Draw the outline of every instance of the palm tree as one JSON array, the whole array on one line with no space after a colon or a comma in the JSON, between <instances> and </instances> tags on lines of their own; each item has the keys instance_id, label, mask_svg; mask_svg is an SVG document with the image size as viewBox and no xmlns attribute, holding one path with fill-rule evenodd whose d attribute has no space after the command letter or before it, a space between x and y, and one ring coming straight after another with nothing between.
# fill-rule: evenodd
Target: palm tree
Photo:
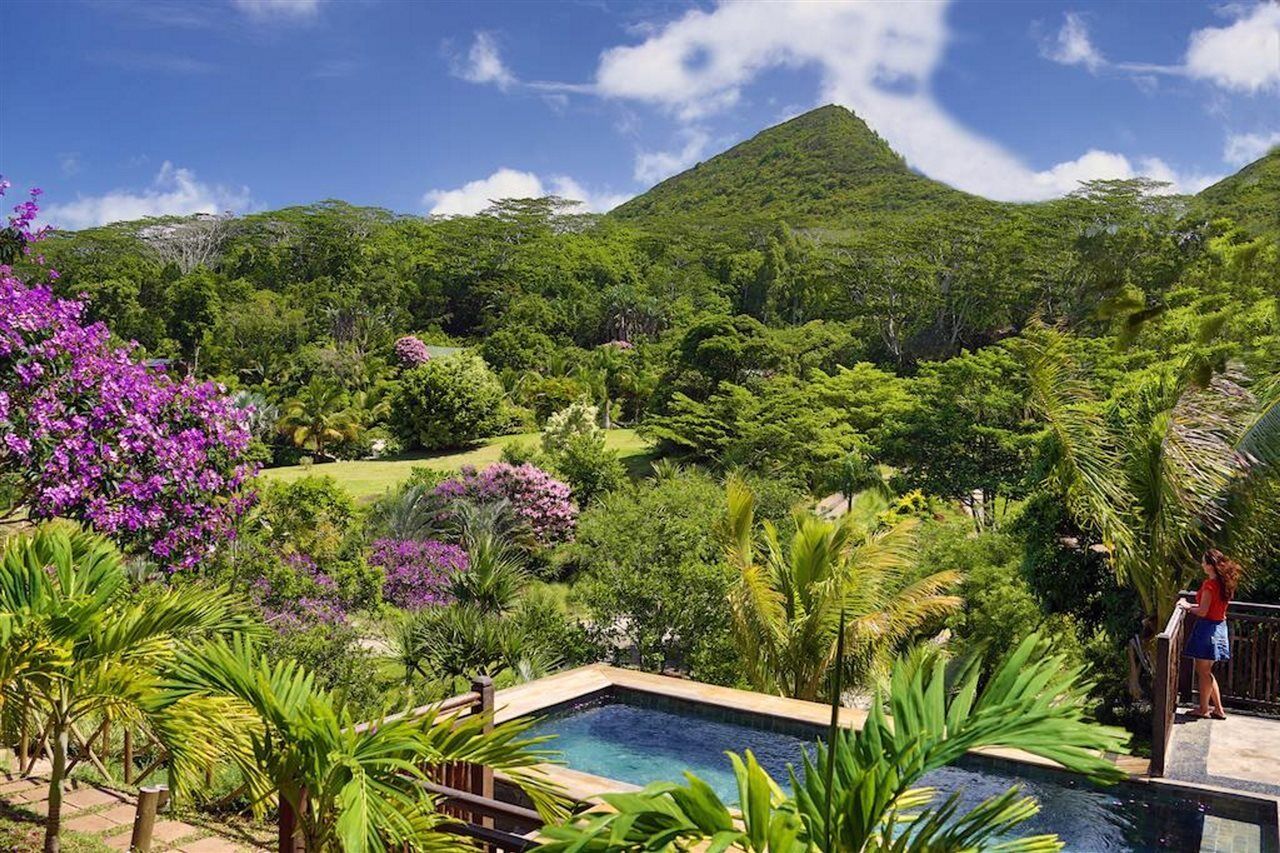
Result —
<instances>
[{"instance_id":1,"label":"palm tree","mask_svg":"<svg viewBox=\"0 0 1280 853\"><path fill-rule=\"evenodd\" d=\"M325 446L331 442L354 439L359 431L359 423L348 408L348 398L344 391L316 376L284 405L284 414L279 423L279 428L297 447L313 449L317 457L324 457Z\"/></svg>"},{"instance_id":2,"label":"palm tree","mask_svg":"<svg viewBox=\"0 0 1280 853\"><path fill-rule=\"evenodd\" d=\"M160 675L190 643L247 629L251 624L227 591L191 584L167 588L153 586L131 591L122 556L110 541L57 522L7 541L0 566L0 706L12 718L11 710L49 741L51 760L45 851L58 851L63 787L73 737L83 746L103 731L86 732L82 726L112 720L149 727L170 750L176 782L183 786L191 770L213 766L222 741L203 730L208 726L227 723L234 717L213 704L196 709L184 703L159 713Z\"/></svg>"},{"instance_id":3,"label":"palm tree","mask_svg":"<svg viewBox=\"0 0 1280 853\"><path fill-rule=\"evenodd\" d=\"M486 717L396 716L360 725L330 693L316 688L312 674L290 660L272 664L243 639L208 643L183 656L166 683L170 700L229 699L250 718L248 747L229 754L246 780L252 801L259 810L274 796L288 804L298 819L298 830L307 851L382 851L403 843L417 850L453 851L465 846L457 836L444 833L440 824L453 820L436 811L434 802L421 786L431 766L457 761L486 765L500 771L522 789L546 820L564 816L564 801L555 785L534 766L550 756L534 748L540 741L520 737L531 721L508 722L485 733Z\"/></svg>"},{"instance_id":4,"label":"palm tree","mask_svg":"<svg viewBox=\"0 0 1280 853\"><path fill-rule=\"evenodd\" d=\"M1122 399L1099 401L1092 393L1070 351L1070 338L1056 330L1036 329L1024 336L1020 350L1028 372L1031 406L1046 424L1043 448L1047 484L1064 494L1067 511L1079 527L1097 534L1119 581L1135 589L1151 629L1166 624L1178 592L1196 577L1202 550L1213 541L1247 540L1236 528L1255 523L1243 505L1255 487L1274 480L1280 456L1280 421L1275 400L1255 418L1253 396L1243 389L1241 376L1232 370L1207 376L1190 360L1148 377ZM1246 561L1251 554L1238 549L1233 556Z\"/></svg>"},{"instance_id":5,"label":"palm tree","mask_svg":"<svg viewBox=\"0 0 1280 853\"><path fill-rule=\"evenodd\" d=\"M861 731L838 730L792 778L788 794L759 766L752 754L730 755L738 782L739 815L730 810L706 783L689 773L687 783L657 782L638 793L603 796L607 807L578 815L570 823L545 829L540 853L707 849L776 853L969 850L1052 851L1062 847L1055 836L1045 835L1006 841L1002 838L1039 810L1037 803L1014 788L958 815L958 793L935 805L933 788L915 787L924 774L953 762L970 750L989 747L1020 748L1103 782L1119 781L1125 775L1101 753L1121 751L1129 736L1122 729L1092 725L1082 716L1089 692L1077 669L1069 669L1035 636L1025 639L980 688L979 666L969 665L953 685L947 685L943 662L924 667L901 662L894 668L888 699L891 722L877 700Z\"/></svg>"},{"instance_id":6,"label":"palm tree","mask_svg":"<svg viewBox=\"0 0 1280 853\"><path fill-rule=\"evenodd\" d=\"M727 560L739 575L729 594L734 636L751 683L759 691L809 700L817 699L834 666L847 667L864 674L886 671L888 657L930 619L950 612L962 601L943 592L960 581L959 573L946 570L912 582L905 575L915 549L915 520L909 519L884 529L867 531L851 513L836 521L824 520L804 510L794 514L795 532L785 547L774 525L766 521L758 537L754 519L754 495L742 480L732 476L728 481ZM848 617L843 640L852 653L842 661L836 656L841 613Z\"/></svg>"}]
</instances>

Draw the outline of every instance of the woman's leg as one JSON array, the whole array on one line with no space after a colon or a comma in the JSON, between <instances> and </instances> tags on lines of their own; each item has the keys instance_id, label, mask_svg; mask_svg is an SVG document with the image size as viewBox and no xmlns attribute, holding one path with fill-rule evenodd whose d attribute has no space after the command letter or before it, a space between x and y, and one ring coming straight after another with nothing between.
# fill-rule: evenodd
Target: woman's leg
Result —
<instances>
[{"instance_id":1,"label":"woman's leg","mask_svg":"<svg viewBox=\"0 0 1280 853\"><path fill-rule=\"evenodd\" d=\"M1223 706L1218 683L1215 676L1212 671L1212 663L1209 663L1209 670L1212 687L1211 693L1210 704L1216 708L1220 714L1225 714L1225 710Z\"/></svg>"},{"instance_id":2,"label":"woman's leg","mask_svg":"<svg viewBox=\"0 0 1280 853\"><path fill-rule=\"evenodd\" d=\"M1195 663L1199 701L1198 713L1206 716L1209 712L1209 703L1214 693L1215 688L1212 672L1212 661L1196 658Z\"/></svg>"}]
</instances>

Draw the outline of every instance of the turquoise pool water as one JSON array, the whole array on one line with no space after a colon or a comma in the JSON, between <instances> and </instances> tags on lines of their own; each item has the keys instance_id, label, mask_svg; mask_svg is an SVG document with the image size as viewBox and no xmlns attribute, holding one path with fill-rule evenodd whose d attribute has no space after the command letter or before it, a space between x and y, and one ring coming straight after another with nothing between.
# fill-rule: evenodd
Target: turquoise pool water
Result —
<instances>
[{"instance_id":1,"label":"turquoise pool water","mask_svg":"<svg viewBox=\"0 0 1280 853\"><path fill-rule=\"evenodd\" d=\"M727 803L737 801L737 786L725 752L752 750L762 765L786 788L788 764L799 766L802 753L823 732L819 728L745 715L731 715L710 707L619 691L554 711L532 727L532 734L557 736L547 747L561 751L567 767L640 786L656 780L681 780L686 769L706 780ZM930 774L921 783L937 787L943 795L960 790L963 810L1018 783L1041 804L1041 813L1021 827L1019 835L1056 832L1071 850L1103 853L1107 851L1200 850L1202 834L1230 831L1235 839L1247 839L1237 850L1275 851L1274 830L1264 826L1251 807L1223 798L1185 797L1137 783L1099 789L1073 775L987 759L975 759L960 766L947 767Z\"/></svg>"}]
</instances>

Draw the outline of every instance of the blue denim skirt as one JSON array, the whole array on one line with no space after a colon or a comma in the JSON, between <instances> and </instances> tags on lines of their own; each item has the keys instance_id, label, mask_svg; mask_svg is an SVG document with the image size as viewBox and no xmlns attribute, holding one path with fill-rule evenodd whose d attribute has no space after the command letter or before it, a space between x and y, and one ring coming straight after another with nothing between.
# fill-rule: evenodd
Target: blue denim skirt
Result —
<instances>
[{"instance_id":1,"label":"blue denim skirt","mask_svg":"<svg viewBox=\"0 0 1280 853\"><path fill-rule=\"evenodd\" d=\"M1230 660L1228 632L1225 621L1214 621L1198 618L1184 646L1183 654L1194 659L1216 661Z\"/></svg>"}]
</instances>

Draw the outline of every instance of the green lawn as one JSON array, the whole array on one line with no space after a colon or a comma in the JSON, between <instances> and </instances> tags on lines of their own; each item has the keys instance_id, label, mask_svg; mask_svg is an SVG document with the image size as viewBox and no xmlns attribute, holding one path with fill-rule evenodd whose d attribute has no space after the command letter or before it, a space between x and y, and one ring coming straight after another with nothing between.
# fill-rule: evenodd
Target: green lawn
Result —
<instances>
[{"instance_id":1,"label":"green lawn","mask_svg":"<svg viewBox=\"0 0 1280 853\"><path fill-rule=\"evenodd\" d=\"M419 454L384 460L350 461L266 469L261 474L263 478L290 481L311 475L326 475L332 477L359 500L376 497L406 478L413 467L428 466L446 471L455 471L465 465L484 466L499 460L504 446L513 442L538 443L540 432L496 437L471 450L449 454ZM619 453L622 461L634 476L645 472L652 455L650 445L631 429L616 429L606 432L606 445Z\"/></svg>"}]
</instances>

